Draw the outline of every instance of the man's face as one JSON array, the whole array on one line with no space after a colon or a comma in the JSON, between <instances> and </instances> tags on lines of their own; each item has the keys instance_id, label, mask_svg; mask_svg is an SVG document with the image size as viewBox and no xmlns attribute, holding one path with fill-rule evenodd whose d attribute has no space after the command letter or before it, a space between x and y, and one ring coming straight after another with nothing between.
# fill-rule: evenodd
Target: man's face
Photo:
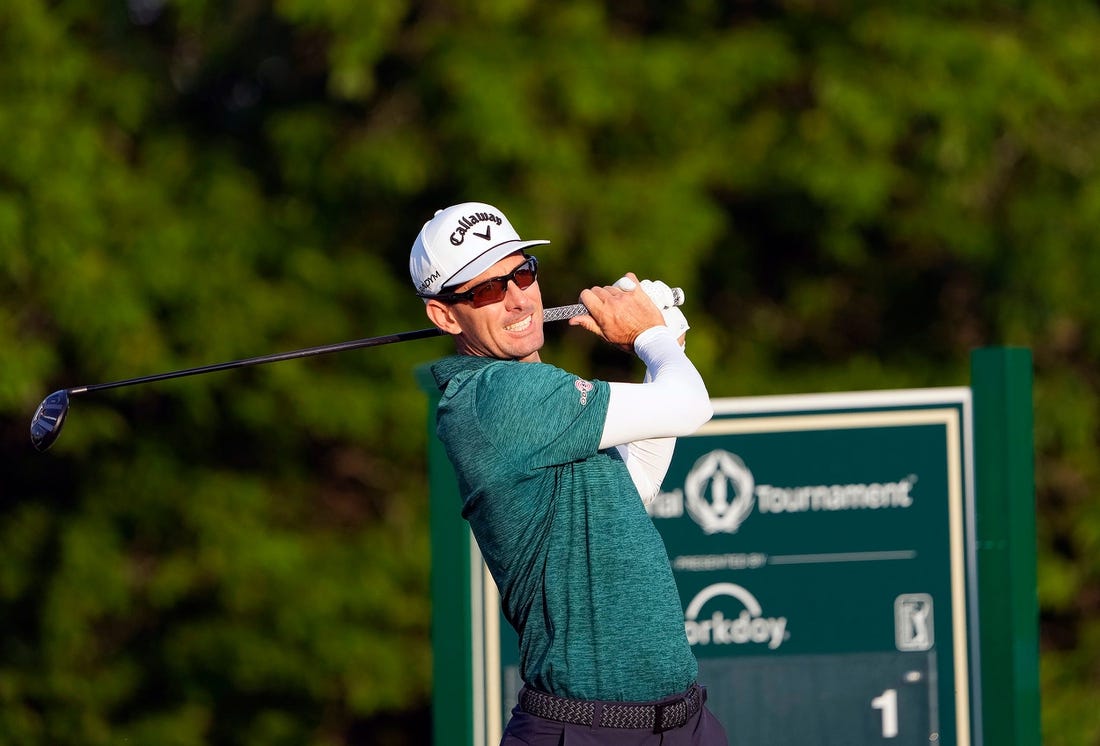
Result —
<instances>
[{"instance_id":1,"label":"man's face","mask_svg":"<svg viewBox=\"0 0 1100 746\"><path fill-rule=\"evenodd\" d=\"M543 306L538 281L522 290L513 282L508 282L504 300L477 308L464 301L453 303L449 307L455 321L461 329L457 339L457 350L463 354L529 362L540 361L539 352L544 343L543 324ZM463 292L486 280L507 275L526 260L519 252L502 259L475 278L456 288L456 292Z\"/></svg>"}]
</instances>

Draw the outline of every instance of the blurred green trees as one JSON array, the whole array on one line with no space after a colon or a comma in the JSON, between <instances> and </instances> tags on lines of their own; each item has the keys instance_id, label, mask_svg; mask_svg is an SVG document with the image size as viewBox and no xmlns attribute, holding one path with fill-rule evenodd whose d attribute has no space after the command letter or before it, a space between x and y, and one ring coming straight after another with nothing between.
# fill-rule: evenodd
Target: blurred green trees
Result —
<instances>
[{"instance_id":1,"label":"blurred green trees","mask_svg":"<svg viewBox=\"0 0 1100 746\"><path fill-rule=\"evenodd\" d=\"M34 454L26 438L30 413L49 390L427 326L405 271L411 238L435 209L469 198L499 203L522 234L554 241L540 253L547 305L573 302L580 287L612 280L627 268L686 288L694 356L716 396L965 384L970 348L1021 344L1034 350L1045 744L1081 744L1100 740L1100 501L1096 500L1100 343L1100 254L1091 244L1100 230L1100 16L1093 4L951 0L925 3L693 2L677 3L493 0L434 3L281 0L274 2L11 0L0 8L0 614L0 744L275 744L416 743L424 734L389 724L388 716L426 707L430 675L424 400L411 371L450 349L441 339L75 397L69 425L49 455ZM597 375L633 374L632 362L565 328L551 330L547 359Z\"/></svg>"}]
</instances>

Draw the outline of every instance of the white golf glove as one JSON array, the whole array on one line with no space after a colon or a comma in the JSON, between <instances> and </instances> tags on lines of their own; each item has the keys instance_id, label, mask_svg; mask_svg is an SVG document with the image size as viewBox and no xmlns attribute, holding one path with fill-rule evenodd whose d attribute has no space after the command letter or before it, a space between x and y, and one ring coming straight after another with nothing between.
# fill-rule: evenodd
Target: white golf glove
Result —
<instances>
[{"instance_id":1,"label":"white golf glove","mask_svg":"<svg viewBox=\"0 0 1100 746\"><path fill-rule=\"evenodd\" d=\"M666 309L660 309L666 324L673 332L674 336L678 338L684 335L690 327L683 313L678 306L673 306Z\"/></svg>"},{"instance_id":2,"label":"white golf glove","mask_svg":"<svg viewBox=\"0 0 1100 746\"><path fill-rule=\"evenodd\" d=\"M675 306L675 295L673 291L667 284L662 281L653 281L646 279L640 281L641 288L660 309L667 309Z\"/></svg>"},{"instance_id":3,"label":"white golf glove","mask_svg":"<svg viewBox=\"0 0 1100 746\"><path fill-rule=\"evenodd\" d=\"M678 306L674 305L675 295L670 287L662 281L641 280L639 284L643 290L660 310L667 326L671 329L677 338L685 334L690 327L685 316ZM624 277L616 282L614 286L622 290L629 291L635 288L636 284L628 278Z\"/></svg>"}]
</instances>

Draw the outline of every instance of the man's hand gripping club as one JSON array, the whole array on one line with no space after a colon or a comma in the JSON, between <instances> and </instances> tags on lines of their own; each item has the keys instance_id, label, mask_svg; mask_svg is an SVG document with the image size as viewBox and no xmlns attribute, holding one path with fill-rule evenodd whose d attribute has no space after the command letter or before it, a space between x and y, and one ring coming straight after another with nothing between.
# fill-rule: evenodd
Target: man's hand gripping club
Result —
<instances>
[{"instance_id":1,"label":"man's hand gripping club","mask_svg":"<svg viewBox=\"0 0 1100 746\"><path fill-rule=\"evenodd\" d=\"M580 300L589 310L589 314L570 319L568 324L582 327L623 350L633 352L634 340L644 331L655 326L665 326L665 321L660 310L645 292L636 292L613 286L597 286L581 291ZM637 286L639 281L634 273L627 273L626 277Z\"/></svg>"}]
</instances>

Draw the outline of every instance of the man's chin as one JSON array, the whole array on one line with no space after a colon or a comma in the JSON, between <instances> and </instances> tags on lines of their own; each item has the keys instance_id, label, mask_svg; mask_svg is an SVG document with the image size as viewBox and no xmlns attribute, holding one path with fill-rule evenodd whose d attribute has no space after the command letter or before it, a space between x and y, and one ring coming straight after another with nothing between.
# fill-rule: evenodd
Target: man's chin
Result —
<instances>
[{"instance_id":1,"label":"man's chin","mask_svg":"<svg viewBox=\"0 0 1100 746\"><path fill-rule=\"evenodd\" d=\"M544 342L543 334L539 330L526 338L522 343L513 345L511 350L513 359L526 362L539 360L539 354Z\"/></svg>"}]
</instances>

